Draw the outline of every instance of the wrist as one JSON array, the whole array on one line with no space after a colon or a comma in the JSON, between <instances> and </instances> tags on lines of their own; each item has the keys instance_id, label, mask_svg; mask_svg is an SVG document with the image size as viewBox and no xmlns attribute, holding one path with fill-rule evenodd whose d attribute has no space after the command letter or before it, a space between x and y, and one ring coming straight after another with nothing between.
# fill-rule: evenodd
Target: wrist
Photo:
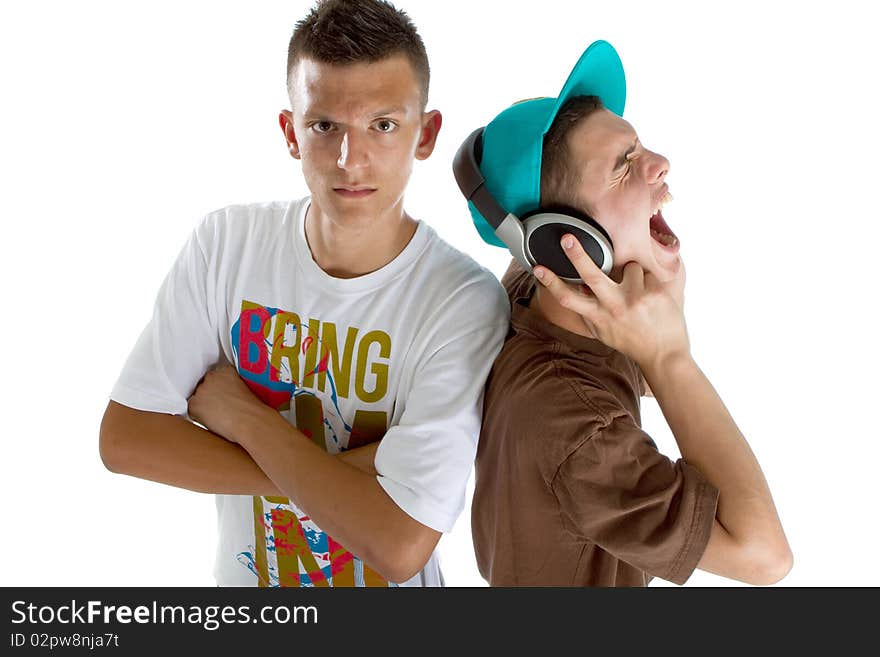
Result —
<instances>
[{"instance_id":1,"label":"wrist","mask_svg":"<svg viewBox=\"0 0 880 657\"><path fill-rule=\"evenodd\" d=\"M234 435L235 441L245 449L250 451L249 447L262 436L271 431L274 426L281 422L285 426L289 426L279 412L264 404L255 405L245 413L238 414Z\"/></svg>"},{"instance_id":2,"label":"wrist","mask_svg":"<svg viewBox=\"0 0 880 657\"><path fill-rule=\"evenodd\" d=\"M651 359L639 364L648 386L654 391L662 387L663 381L685 374L698 368L689 351L678 351L658 355Z\"/></svg>"}]
</instances>

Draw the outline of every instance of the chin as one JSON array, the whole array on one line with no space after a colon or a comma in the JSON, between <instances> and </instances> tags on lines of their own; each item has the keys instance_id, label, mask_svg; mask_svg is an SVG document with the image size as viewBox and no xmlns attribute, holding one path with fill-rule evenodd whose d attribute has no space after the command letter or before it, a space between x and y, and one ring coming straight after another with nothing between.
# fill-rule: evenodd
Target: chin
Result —
<instances>
[{"instance_id":1,"label":"chin","mask_svg":"<svg viewBox=\"0 0 880 657\"><path fill-rule=\"evenodd\" d=\"M679 272L682 265L680 256L678 250L673 252L668 249L661 246L652 241L652 267L647 268L662 282L667 282L675 277Z\"/></svg>"},{"instance_id":2,"label":"chin","mask_svg":"<svg viewBox=\"0 0 880 657\"><path fill-rule=\"evenodd\" d=\"M374 226L379 218L377 212L366 209L334 208L333 217L336 223L348 228L355 229L360 231L367 230Z\"/></svg>"},{"instance_id":3,"label":"chin","mask_svg":"<svg viewBox=\"0 0 880 657\"><path fill-rule=\"evenodd\" d=\"M374 221L381 212L377 204L366 200L354 201L344 200L332 196L321 198L318 202L325 215L340 223L347 225L367 225Z\"/></svg>"},{"instance_id":4,"label":"chin","mask_svg":"<svg viewBox=\"0 0 880 657\"><path fill-rule=\"evenodd\" d=\"M670 261L658 263L656 278L663 283L667 283L677 276L682 266L681 258L677 255Z\"/></svg>"}]
</instances>

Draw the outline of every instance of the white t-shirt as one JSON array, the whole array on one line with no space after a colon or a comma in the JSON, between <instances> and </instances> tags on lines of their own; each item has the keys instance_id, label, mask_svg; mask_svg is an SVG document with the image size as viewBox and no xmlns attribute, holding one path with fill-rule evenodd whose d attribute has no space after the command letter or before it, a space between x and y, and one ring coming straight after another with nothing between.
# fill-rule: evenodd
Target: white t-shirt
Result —
<instances>
[{"instance_id":1,"label":"white t-shirt","mask_svg":"<svg viewBox=\"0 0 880 657\"><path fill-rule=\"evenodd\" d=\"M334 279L317 266L306 243L304 221L309 199L292 202L234 206L209 214L194 231L160 290L152 319L137 342L110 396L116 402L139 410L186 415L187 400L206 371L219 362L232 362L251 390L331 454L382 439L374 462L380 485L407 514L435 530L448 533L461 511L479 434L483 385L508 328L509 307L504 289L492 274L441 240L431 228L420 221L413 238L399 256L378 271L353 279ZM219 585L303 586L318 585L388 585L378 574L336 542L287 499L218 495L219 540L214 574ZM443 585L436 551L420 574L406 585Z\"/></svg>"}]
</instances>

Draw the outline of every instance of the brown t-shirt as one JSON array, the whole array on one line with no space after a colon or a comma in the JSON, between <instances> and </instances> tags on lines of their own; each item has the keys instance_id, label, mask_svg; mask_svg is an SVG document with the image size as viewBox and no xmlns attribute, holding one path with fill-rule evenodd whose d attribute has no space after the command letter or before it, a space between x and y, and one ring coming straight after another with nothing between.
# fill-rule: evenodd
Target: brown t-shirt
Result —
<instances>
[{"instance_id":1,"label":"brown t-shirt","mask_svg":"<svg viewBox=\"0 0 880 657\"><path fill-rule=\"evenodd\" d=\"M476 479L472 510L472 532L478 567L483 577L493 586L645 586L655 576L681 585L687 580L704 552L714 519L719 491L694 468L683 461L671 462L640 427L639 401L642 373L632 360L597 341L571 333L550 323L529 306L535 279L513 263L502 280L512 301L511 330L487 380L482 428L476 462Z\"/></svg>"}]
</instances>

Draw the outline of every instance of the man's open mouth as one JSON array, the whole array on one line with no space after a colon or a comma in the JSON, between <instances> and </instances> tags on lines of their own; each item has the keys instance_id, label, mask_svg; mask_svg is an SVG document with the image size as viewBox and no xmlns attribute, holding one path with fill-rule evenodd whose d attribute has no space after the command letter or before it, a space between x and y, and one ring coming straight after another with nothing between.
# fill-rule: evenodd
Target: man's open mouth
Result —
<instances>
[{"instance_id":1,"label":"man's open mouth","mask_svg":"<svg viewBox=\"0 0 880 657\"><path fill-rule=\"evenodd\" d=\"M676 251L679 249L680 243L677 237L667 224L662 214L661 210L664 205L672 200L671 194L667 191L661 199L654 213L650 219L650 231L652 238L666 249Z\"/></svg>"}]
</instances>

